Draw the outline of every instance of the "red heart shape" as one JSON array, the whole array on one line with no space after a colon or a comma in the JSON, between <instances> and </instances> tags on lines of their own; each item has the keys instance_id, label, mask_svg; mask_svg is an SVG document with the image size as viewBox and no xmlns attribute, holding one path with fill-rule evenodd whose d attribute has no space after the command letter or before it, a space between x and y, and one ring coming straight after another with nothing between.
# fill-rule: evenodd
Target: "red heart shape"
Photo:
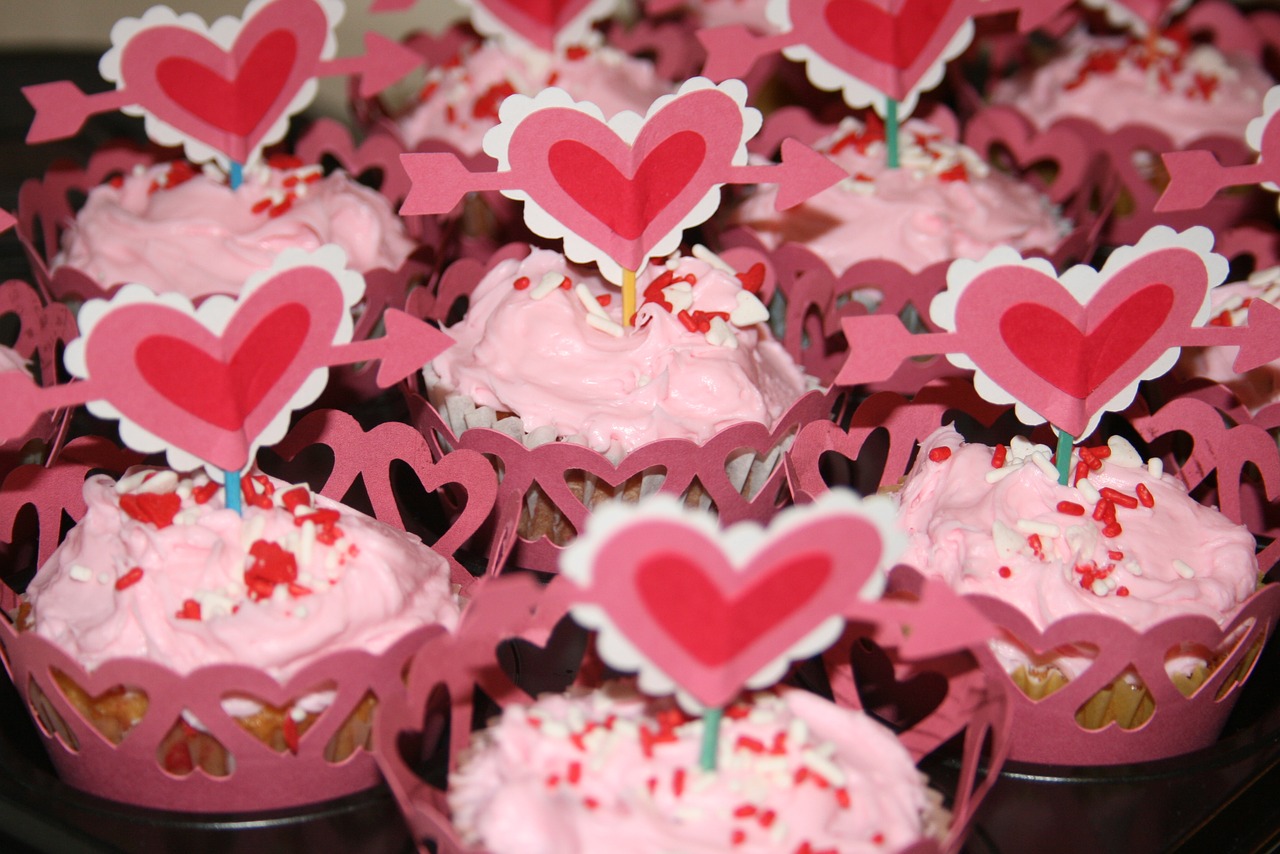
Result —
<instances>
[{"instance_id":1,"label":"red heart shape","mask_svg":"<svg viewBox=\"0 0 1280 854\"><path fill-rule=\"evenodd\" d=\"M1084 334L1069 320L1048 306L1032 303L1022 303L1011 306L999 320L1000 335L1014 356L1039 376L1076 399L1083 400L1137 352L1164 323L1175 302L1173 290L1162 284L1152 284L1130 295L1088 334Z\"/></svg>"},{"instance_id":2,"label":"red heart shape","mask_svg":"<svg viewBox=\"0 0 1280 854\"><path fill-rule=\"evenodd\" d=\"M597 19L600 15L592 12L593 0L472 0L473 4L487 11L502 27L541 48L549 50L554 48L557 35L575 24L586 13ZM488 35L495 34L487 31Z\"/></svg>"},{"instance_id":3,"label":"red heart shape","mask_svg":"<svg viewBox=\"0 0 1280 854\"><path fill-rule=\"evenodd\" d=\"M616 233L629 240L637 239L664 208L672 202L689 183L704 161L707 148L704 138L694 131L680 131L666 138L649 152L631 177L627 177L609 160L589 146L576 140L561 140L553 144L548 151L548 165L554 178L570 197Z\"/></svg>"},{"instance_id":4,"label":"red heart shape","mask_svg":"<svg viewBox=\"0 0 1280 854\"><path fill-rule=\"evenodd\" d=\"M771 629L807 602L826 582L834 568L831 559L820 551L796 556L773 567L769 573L735 596L727 597L704 573L700 565L678 553L656 554L649 557L637 570L636 585L642 601L662 627L692 656L709 667L721 666L757 637Z\"/></svg>"},{"instance_id":5,"label":"red heart shape","mask_svg":"<svg viewBox=\"0 0 1280 854\"><path fill-rule=\"evenodd\" d=\"M900 70L910 68L933 36L954 0L906 0L896 13L865 0L829 0L823 11L823 16L832 33L848 46L876 60Z\"/></svg>"},{"instance_id":6,"label":"red heart shape","mask_svg":"<svg viewBox=\"0 0 1280 854\"><path fill-rule=\"evenodd\" d=\"M157 64L155 74L160 87L177 103L212 126L240 136L247 135L259 124L286 83L298 53L298 41L289 30L276 30L267 34L253 47L230 81L199 61L183 56L166 57Z\"/></svg>"},{"instance_id":7,"label":"red heart shape","mask_svg":"<svg viewBox=\"0 0 1280 854\"><path fill-rule=\"evenodd\" d=\"M300 303L281 305L257 323L226 362L185 340L167 335L156 335L138 342L136 359L141 376L162 395L179 407L200 419L227 431L241 430L248 416L282 377L306 338L311 319L309 310Z\"/></svg>"}]
</instances>

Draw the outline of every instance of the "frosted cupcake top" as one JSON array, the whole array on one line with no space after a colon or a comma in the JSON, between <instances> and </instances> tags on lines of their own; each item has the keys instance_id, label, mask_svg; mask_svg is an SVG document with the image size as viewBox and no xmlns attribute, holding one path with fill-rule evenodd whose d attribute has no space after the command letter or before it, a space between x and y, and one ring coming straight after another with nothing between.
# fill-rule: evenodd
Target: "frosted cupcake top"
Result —
<instances>
[{"instance_id":1,"label":"frosted cupcake top","mask_svg":"<svg viewBox=\"0 0 1280 854\"><path fill-rule=\"evenodd\" d=\"M750 228L770 249L787 242L803 245L823 260L838 275L857 261L887 258L914 272L941 261L959 258L978 259L997 246L1010 245L1019 250L1055 248L1068 229L1053 205L1035 189L989 167L974 150L945 138L939 130L915 118L904 123L900 133L900 169L887 168L884 126L872 115L868 124L848 116L834 132L813 146L847 171L850 177L794 208L780 213L774 209L777 187L765 186L745 199L732 215L732 222Z\"/></svg>"},{"instance_id":2,"label":"frosted cupcake top","mask_svg":"<svg viewBox=\"0 0 1280 854\"><path fill-rule=\"evenodd\" d=\"M274 165L248 170L241 186L233 191L221 176L210 176L182 161L142 168L93 189L76 218L63 233L61 250L53 262L53 269L66 265L85 273L106 288L125 283L140 283L158 292L177 292L194 299L212 294L237 294L250 275L269 268L281 251L294 247L310 251L329 243L341 245L353 270L399 269L415 246L386 199L340 172L325 176L319 166L306 167L292 158L272 158Z\"/></svg>"},{"instance_id":3,"label":"frosted cupcake top","mask_svg":"<svg viewBox=\"0 0 1280 854\"><path fill-rule=\"evenodd\" d=\"M621 854L678 851L688 854L735 852L894 852L925 836L930 797L922 777L892 733L862 713L844 710L810 693L794 690L755 696L749 704L728 707L720 730L718 772L699 770L702 720L689 718L669 701L647 701L620 684L596 692L541 697L529 707L512 707L475 738L450 780L449 802L456 827L467 841L499 854L556 854L569 851Z\"/></svg>"},{"instance_id":4,"label":"frosted cupcake top","mask_svg":"<svg viewBox=\"0 0 1280 854\"><path fill-rule=\"evenodd\" d=\"M32 630L59 646L88 669L121 657L147 658L183 674L209 664L235 663L258 667L281 680L326 654L346 648L380 652L413 629L431 622L454 628L460 609L450 586L448 563L416 538L308 491L261 475L245 478L244 517L224 507L221 487L203 475L181 477L170 471L145 469L134 472L117 482L95 475L84 484L87 513L38 572L25 593L35 621Z\"/></svg>"},{"instance_id":5,"label":"frosted cupcake top","mask_svg":"<svg viewBox=\"0 0 1280 854\"><path fill-rule=\"evenodd\" d=\"M1090 120L1109 133L1129 124L1160 129L1178 147L1210 135L1243 138L1247 124L1262 113L1263 98L1273 82L1267 72L1246 55L1224 54L1210 45L1194 45L1169 35L1142 41L1129 36L1094 36L1077 29L1066 37L1060 50L1049 62L994 86L991 101L1015 107L1040 129L1061 119L1073 117Z\"/></svg>"},{"instance_id":6,"label":"frosted cupcake top","mask_svg":"<svg viewBox=\"0 0 1280 854\"><path fill-rule=\"evenodd\" d=\"M626 452L653 440L673 437L703 442L731 424L750 421L772 425L809 386L804 374L764 325L768 311L732 272L690 256L647 268L636 283L640 301L633 330L621 326L621 293L598 278L570 267L559 253L537 250L521 261L507 260L494 267L475 289L465 319L446 330L457 343L430 364L429 384L472 398L476 404L521 417L526 432L542 431L545 440L568 437L603 453Z\"/></svg>"}]
</instances>

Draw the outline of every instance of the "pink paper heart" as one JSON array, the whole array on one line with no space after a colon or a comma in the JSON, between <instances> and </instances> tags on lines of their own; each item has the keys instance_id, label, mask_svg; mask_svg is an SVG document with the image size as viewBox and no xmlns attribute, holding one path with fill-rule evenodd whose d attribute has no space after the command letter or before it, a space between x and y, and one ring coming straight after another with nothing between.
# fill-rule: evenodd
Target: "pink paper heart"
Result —
<instances>
[{"instance_id":1,"label":"pink paper heart","mask_svg":"<svg viewBox=\"0 0 1280 854\"><path fill-rule=\"evenodd\" d=\"M909 68L919 56L952 5L954 0L905 0L895 12L864 0L828 0L822 13L833 34L854 50L899 70Z\"/></svg>"},{"instance_id":2,"label":"pink paper heart","mask_svg":"<svg viewBox=\"0 0 1280 854\"><path fill-rule=\"evenodd\" d=\"M218 149L237 162L246 162L287 109L305 83L315 75L330 27L322 7L310 0L276 0L246 21L229 51L197 32L180 26L152 26L141 30L126 43L120 62L121 78L139 106L183 134Z\"/></svg>"},{"instance_id":3,"label":"pink paper heart","mask_svg":"<svg viewBox=\"0 0 1280 854\"><path fill-rule=\"evenodd\" d=\"M473 4L482 8L494 17L506 28L532 43L537 47L549 50L554 48L556 35L571 24L593 4L594 0L470 0Z\"/></svg>"},{"instance_id":4,"label":"pink paper heart","mask_svg":"<svg viewBox=\"0 0 1280 854\"><path fill-rule=\"evenodd\" d=\"M955 323L970 342L967 353L981 371L1013 397L1072 436L1081 436L1091 419L1122 390L1138 380L1169 348L1178 346L1178 335L1192 325L1207 288L1205 265L1195 253L1179 248L1165 248L1148 254L1120 269L1100 286L1083 306L1053 276L1027 267L1005 265L980 273L967 287L956 304Z\"/></svg>"},{"instance_id":5,"label":"pink paper heart","mask_svg":"<svg viewBox=\"0 0 1280 854\"><path fill-rule=\"evenodd\" d=\"M155 303L137 303L112 310L93 329L84 352L89 377L124 417L169 443L226 470L239 470L247 461L249 449L316 368L323 366L329 347L346 312L340 287L316 287L317 267L288 269L268 281L241 304L221 335L215 335L187 313Z\"/></svg>"},{"instance_id":6,"label":"pink paper heart","mask_svg":"<svg viewBox=\"0 0 1280 854\"><path fill-rule=\"evenodd\" d=\"M509 144L511 169L525 176L523 187L535 203L559 223L628 269L641 269L652 248L687 217L730 166L742 132L742 112L731 96L713 88L684 94L648 118L630 146L600 120L571 108L548 108L533 112L518 125Z\"/></svg>"},{"instance_id":7,"label":"pink paper heart","mask_svg":"<svg viewBox=\"0 0 1280 854\"><path fill-rule=\"evenodd\" d=\"M595 553L589 599L603 606L616 629L653 664L703 705L714 707L728 702L757 674L784 655L827 620L841 614L874 572L884 549L877 528L864 518L825 516L773 535L738 567L717 541L686 525L653 518L618 530ZM832 549L825 544L858 542L858 548Z\"/></svg>"}]
</instances>

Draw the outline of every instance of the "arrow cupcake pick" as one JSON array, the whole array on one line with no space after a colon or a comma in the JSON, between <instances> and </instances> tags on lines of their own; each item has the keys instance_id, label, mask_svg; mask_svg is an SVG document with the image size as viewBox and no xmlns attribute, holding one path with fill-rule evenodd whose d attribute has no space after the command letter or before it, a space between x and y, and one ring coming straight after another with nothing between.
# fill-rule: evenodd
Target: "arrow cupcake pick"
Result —
<instances>
[{"instance_id":1,"label":"arrow cupcake pick","mask_svg":"<svg viewBox=\"0 0 1280 854\"><path fill-rule=\"evenodd\" d=\"M1213 235L1202 226L1179 234L1164 226L1151 229L1135 246L1119 248L1099 271L1081 264L1058 277L1048 261L1023 259L1009 248L996 249L981 261L956 261L948 270L948 288L931 302L930 318L947 332L912 336L896 317L845 318L841 324L851 347L848 358L835 381L845 385L886 379L905 358L945 352L955 365L976 370L975 387L983 398L997 404L1015 403L1020 420L1033 425L1047 420L1070 437L1082 438L1091 432L1102 412L1123 409L1132 401L1139 381L1164 374L1173 365L1182 346L1238 346L1237 371L1280 358L1280 311L1260 299L1252 305L1245 327L1208 327L1210 289L1226 279L1227 260L1211 252Z\"/></svg>"},{"instance_id":2,"label":"arrow cupcake pick","mask_svg":"<svg viewBox=\"0 0 1280 854\"><path fill-rule=\"evenodd\" d=\"M576 102L561 89L547 89L534 98L514 94L502 103L499 125L485 136L485 151L499 161L498 172L472 173L452 154L404 154L401 159L413 182L401 214L443 213L454 207L465 193L490 189L524 202L524 219L532 230L546 238L564 238L566 256L579 263L597 263L603 276L618 285L625 271L638 274L652 256L668 254L677 247L684 229L704 222L719 205L719 187L726 183L779 183L779 208L795 205L848 176L842 169L798 142L784 142L781 165L747 166L745 142L760 129L760 113L745 106L746 88L739 80L714 85L703 77L687 81L676 95L658 99L644 118L625 111L605 123L601 109L588 102Z\"/></svg>"},{"instance_id":3,"label":"arrow cupcake pick","mask_svg":"<svg viewBox=\"0 0 1280 854\"><path fill-rule=\"evenodd\" d=\"M1260 184L1274 190L1280 179L1280 85L1270 89L1264 100L1263 114L1248 124L1245 140L1260 154L1255 163L1228 167L1222 166L1211 152L1203 150L1162 153L1162 159L1169 176L1169 183L1154 207L1156 213L1197 209L1206 205L1219 190L1232 186Z\"/></svg>"},{"instance_id":4,"label":"arrow cupcake pick","mask_svg":"<svg viewBox=\"0 0 1280 854\"><path fill-rule=\"evenodd\" d=\"M203 464L234 473L246 467L259 447L282 438L293 411L312 402L325 387L328 365L380 359L379 384L388 387L422 366L452 343L443 333L403 313L387 311L385 337L353 343L351 311L364 294L364 278L347 268L341 248L328 245L313 253L288 249L271 268L250 278L238 299L211 297L197 309L184 297L174 294L157 295L137 284L124 287L110 299L86 302L79 315L81 336L66 347L67 369L82 381L41 389L23 373L0 374L0 393L8 403L0 419L0 440L20 434L37 412L84 404L98 417L120 420L122 441L142 453L166 452L172 466L183 471Z\"/></svg>"},{"instance_id":5,"label":"arrow cupcake pick","mask_svg":"<svg viewBox=\"0 0 1280 854\"><path fill-rule=\"evenodd\" d=\"M162 146L184 145L187 157L195 162L218 161L223 167L254 162L264 147L284 138L289 118L307 107L316 95L315 76L360 75L362 95L373 95L419 65L417 54L378 34L367 34L364 56L337 59L334 29L345 10L340 0L252 0L241 19L224 17L209 25L192 14L179 15L164 6L151 7L140 19L124 18L112 28L112 46L99 63L102 74L117 89L89 95L67 80L25 87L22 92L37 112L26 141L36 143L75 135L90 115L115 110L145 116L147 136Z\"/></svg>"}]
</instances>

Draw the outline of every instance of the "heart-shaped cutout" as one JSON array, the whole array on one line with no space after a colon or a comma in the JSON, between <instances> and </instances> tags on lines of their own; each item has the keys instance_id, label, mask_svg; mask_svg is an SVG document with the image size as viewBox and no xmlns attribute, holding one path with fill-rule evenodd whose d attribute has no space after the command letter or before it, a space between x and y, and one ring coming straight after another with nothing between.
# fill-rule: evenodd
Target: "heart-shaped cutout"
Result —
<instances>
[{"instance_id":1,"label":"heart-shaped cutout","mask_svg":"<svg viewBox=\"0 0 1280 854\"><path fill-rule=\"evenodd\" d=\"M172 21L140 27L119 49L119 76L137 105L167 127L161 131L163 145L191 140L220 151L236 162L249 162L262 145L282 134L287 116L305 105L296 102L305 84L316 74L331 28L323 6L310 0L274 0L245 20L228 50L199 28L172 15Z\"/></svg>"},{"instance_id":2,"label":"heart-shaped cutout","mask_svg":"<svg viewBox=\"0 0 1280 854\"><path fill-rule=\"evenodd\" d=\"M234 758L220 741L210 733L190 724L184 711L166 733L158 746L156 756L161 768L168 774L178 778L188 777L198 770L213 778L228 777L234 766Z\"/></svg>"},{"instance_id":3,"label":"heart-shaped cutout","mask_svg":"<svg viewBox=\"0 0 1280 854\"><path fill-rule=\"evenodd\" d=\"M67 674L55 668L50 671L54 682L67 701L108 743L119 745L143 719L149 707L149 697L142 690L122 685L111 686L93 696ZM43 710L51 717L41 722L47 729L51 729L66 743L74 745L75 735L50 703L44 697Z\"/></svg>"},{"instance_id":4,"label":"heart-shaped cutout","mask_svg":"<svg viewBox=\"0 0 1280 854\"><path fill-rule=\"evenodd\" d=\"M909 666L903 667L910 675L896 673L894 663L885 651L869 639L863 637L851 644L849 650L850 664L855 686L864 709L898 731L910 730L926 719L943 704L948 692L947 678L940 673L927 670L917 671Z\"/></svg>"}]
</instances>

